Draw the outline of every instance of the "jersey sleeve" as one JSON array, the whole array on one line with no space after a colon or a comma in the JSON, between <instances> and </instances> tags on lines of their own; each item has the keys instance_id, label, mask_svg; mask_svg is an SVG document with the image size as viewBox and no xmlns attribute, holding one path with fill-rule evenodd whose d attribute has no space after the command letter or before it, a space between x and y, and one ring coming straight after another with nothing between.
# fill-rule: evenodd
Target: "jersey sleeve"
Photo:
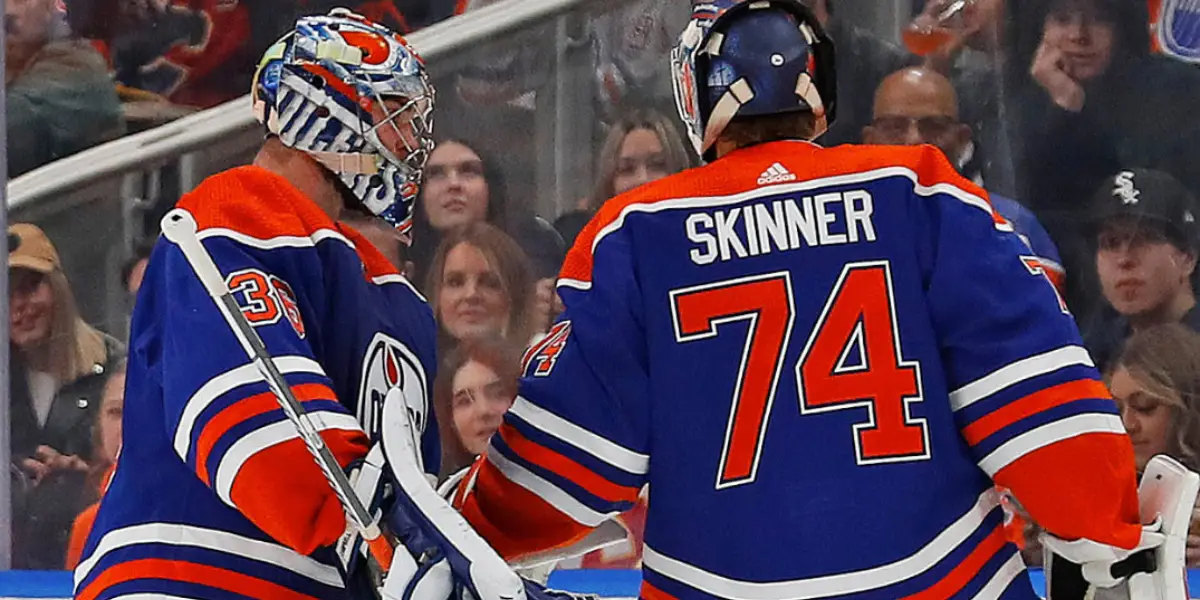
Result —
<instances>
[{"instance_id":1,"label":"jersey sleeve","mask_svg":"<svg viewBox=\"0 0 1200 600\"><path fill-rule=\"evenodd\" d=\"M303 554L334 543L346 528L345 513L308 450L221 312L178 247L163 241L154 260L163 261L155 283L156 306L165 306L158 329L162 332L160 371L163 392L165 425L176 453L221 500L236 509L268 535ZM324 441L342 466L366 454L368 442L355 417L339 402L307 339L295 293L314 282L301 279L306 249L265 250L247 247L225 235L207 235L201 230L202 242L225 278L227 285Z\"/></svg>"},{"instance_id":2,"label":"jersey sleeve","mask_svg":"<svg viewBox=\"0 0 1200 600\"><path fill-rule=\"evenodd\" d=\"M648 367L638 288L628 239L619 230L601 238L593 255L593 243L601 234L606 215L602 212L584 231L565 262L558 288L567 310L545 339L526 351L519 395L483 458L476 462L455 500L471 523L506 559L570 544L609 518L634 506L648 472Z\"/></svg>"},{"instance_id":3,"label":"jersey sleeve","mask_svg":"<svg viewBox=\"0 0 1200 600\"><path fill-rule=\"evenodd\" d=\"M932 241L926 257L931 265L927 282L927 299L938 338L955 419L975 461L997 484L1010 489L1038 524L1064 539L1085 538L1130 549L1138 542L1140 531L1133 452L1116 407L1083 345L1073 320L1037 263L1029 260L1029 250L1005 220L996 216L982 191L957 175L941 155L929 148L922 159L921 182L915 187L916 203L926 210L923 238Z\"/></svg>"}]
</instances>

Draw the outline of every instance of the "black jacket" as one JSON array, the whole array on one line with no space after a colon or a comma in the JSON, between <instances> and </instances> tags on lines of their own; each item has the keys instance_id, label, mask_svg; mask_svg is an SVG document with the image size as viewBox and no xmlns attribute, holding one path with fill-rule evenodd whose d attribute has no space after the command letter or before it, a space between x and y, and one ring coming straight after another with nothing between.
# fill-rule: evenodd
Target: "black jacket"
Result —
<instances>
[{"instance_id":1,"label":"black jacket","mask_svg":"<svg viewBox=\"0 0 1200 600\"><path fill-rule=\"evenodd\" d=\"M25 366L15 357L10 363L11 384L12 482L13 520L13 569L55 570L63 568L66 549L73 520L94 498L87 488L87 473L73 471L53 473L34 485L17 465L24 459L34 455L39 445L47 445L64 454L72 454L91 461L94 445L93 427L101 405L103 387L109 373L124 357L125 349L116 339L105 336L106 360L93 366L91 373L62 386L53 402L45 425L40 427L31 406Z\"/></svg>"}]
</instances>

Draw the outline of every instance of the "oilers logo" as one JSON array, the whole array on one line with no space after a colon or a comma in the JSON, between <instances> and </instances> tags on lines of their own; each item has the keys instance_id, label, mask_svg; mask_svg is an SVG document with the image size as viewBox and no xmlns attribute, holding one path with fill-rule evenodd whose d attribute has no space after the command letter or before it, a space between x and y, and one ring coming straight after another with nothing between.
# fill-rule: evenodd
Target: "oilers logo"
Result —
<instances>
[{"instance_id":1,"label":"oilers logo","mask_svg":"<svg viewBox=\"0 0 1200 600\"><path fill-rule=\"evenodd\" d=\"M401 389L408 414L418 433L425 431L430 409L427 377L421 362L403 343L382 333L377 333L368 346L364 359L356 417L364 429L372 439L379 439L385 397L390 390L397 387Z\"/></svg>"}]
</instances>

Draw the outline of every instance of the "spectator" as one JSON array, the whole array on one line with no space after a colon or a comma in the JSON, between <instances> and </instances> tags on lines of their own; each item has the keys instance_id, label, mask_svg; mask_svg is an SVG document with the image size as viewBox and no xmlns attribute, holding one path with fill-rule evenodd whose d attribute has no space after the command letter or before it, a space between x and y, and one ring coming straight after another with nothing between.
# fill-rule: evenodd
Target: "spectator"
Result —
<instances>
[{"instance_id":1,"label":"spectator","mask_svg":"<svg viewBox=\"0 0 1200 600\"><path fill-rule=\"evenodd\" d=\"M151 122L186 114L178 107L208 108L246 94L259 57L282 34L301 12L325 12L311 6L315 2L241 2L222 0L170 0L142 1L114 0L65 0L72 29L81 36L91 38L111 64L117 82L126 95L134 99L157 98L162 115L148 115Z\"/></svg>"},{"instance_id":2,"label":"spectator","mask_svg":"<svg viewBox=\"0 0 1200 600\"><path fill-rule=\"evenodd\" d=\"M822 26L834 42L838 65L836 83L839 101L836 107L836 118L826 133L816 140L819 144L829 147L858 141L862 127L868 124L872 115L871 95L885 77L899 69L917 62L916 58L901 48L838 17L833 0L804 0L813 10Z\"/></svg>"},{"instance_id":3,"label":"spectator","mask_svg":"<svg viewBox=\"0 0 1200 600\"><path fill-rule=\"evenodd\" d=\"M1015 123L1021 144L1015 146L1021 194L1058 244L1067 272L1085 271L1091 257L1080 216L1096 186L1108 175L1133 166L1166 171L1192 189L1200 189L1200 163L1194 159L1194 150L1200 142L1200 121L1194 118L1195 99L1200 97L1200 70L1165 57L1150 55L1145 3L1122 0L1057 0L1022 4L1015 29L1015 63L1027 71L1019 90ZM1068 302L1083 323L1098 308L1094 286L1069 291Z\"/></svg>"},{"instance_id":4,"label":"spectator","mask_svg":"<svg viewBox=\"0 0 1200 600\"><path fill-rule=\"evenodd\" d=\"M67 38L63 21L55 0L11 0L5 4L6 31L5 48L6 103L9 177L15 177L57 159L119 136L124 129L119 100L103 59L90 44L82 40Z\"/></svg>"},{"instance_id":5,"label":"spectator","mask_svg":"<svg viewBox=\"0 0 1200 600\"><path fill-rule=\"evenodd\" d=\"M619 117L623 107L634 105L651 106L674 110L669 57L681 28L687 21L692 11L692 3L687 0L641 0L622 4L593 17L590 22L597 63L595 71L600 111L606 121Z\"/></svg>"},{"instance_id":6,"label":"spectator","mask_svg":"<svg viewBox=\"0 0 1200 600\"><path fill-rule=\"evenodd\" d=\"M536 279L555 278L565 254L565 249L561 238L548 223L533 214L525 204L508 198L502 176L495 161L486 158L470 143L456 139L442 139L431 154L425 169L425 180L414 212L413 259L419 277L426 278L433 254L442 239L455 230L476 222L486 222L502 230L518 243L532 263Z\"/></svg>"},{"instance_id":7,"label":"spectator","mask_svg":"<svg viewBox=\"0 0 1200 600\"><path fill-rule=\"evenodd\" d=\"M591 196L582 200L577 210L562 215L555 223L555 227L569 246L573 245L575 237L600 206L609 199L644 184L681 171L694 165L691 155L685 148L683 141L673 123L660 113L652 110L634 110L621 117L609 130L599 155L595 188Z\"/></svg>"},{"instance_id":8,"label":"spectator","mask_svg":"<svg viewBox=\"0 0 1200 600\"><path fill-rule=\"evenodd\" d=\"M925 66L936 69L951 79L959 96L962 121L970 125L974 133L976 143L969 149L969 170L977 170L982 173L990 191L1012 195L1016 193L1015 175L1010 150L1016 142L1005 123L1010 79L1008 53L1004 46L1010 9L1008 0L974 0L965 5L953 20L957 26L945 44L925 55ZM925 0L921 13L914 22L932 23L954 0Z\"/></svg>"},{"instance_id":9,"label":"spectator","mask_svg":"<svg viewBox=\"0 0 1200 600\"><path fill-rule=\"evenodd\" d=\"M1179 322L1200 330L1200 311L1195 310L1196 298L1192 281L1197 258L1196 200L1173 176L1157 171L1134 169L1111 176L1096 193L1090 221L1095 235L1095 263L1104 297L1117 315L1098 317L1087 331L1087 345L1098 368L1105 369L1131 334L1157 324Z\"/></svg>"},{"instance_id":10,"label":"spectator","mask_svg":"<svg viewBox=\"0 0 1200 600\"><path fill-rule=\"evenodd\" d=\"M30 224L15 224L8 230L17 243L10 253L10 416L14 467L23 478L14 489L14 526L14 568L61 569L70 522L80 510L86 473L93 458L92 428L100 403L100 392L105 376L122 357L124 350L117 341L86 324L77 313L74 298L53 245L40 229Z\"/></svg>"},{"instance_id":11,"label":"spectator","mask_svg":"<svg viewBox=\"0 0 1200 600\"><path fill-rule=\"evenodd\" d=\"M476 222L453 231L442 242L434 256L426 287L440 330L440 349L446 353L464 341L497 335L521 347L527 346L535 332L534 297L534 284L527 259L513 240L497 228L482 222Z\"/></svg>"},{"instance_id":12,"label":"spectator","mask_svg":"<svg viewBox=\"0 0 1200 600\"><path fill-rule=\"evenodd\" d=\"M1133 335L1117 360L1109 378L1109 385L1121 411L1122 421L1132 441L1137 468L1141 472L1153 455L1164 454L1177 460L1190 470L1200 470L1200 336L1193 330L1176 322L1147 328ZM1188 537L1186 554L1188 567L1200 567L1200 538L1194 528L1198 516L1193 513L1193 529Z\"/></svg>"},{"instance_id":13,"label":"spectator","mask_svg":"<svg viewBox=\"0 0 1200 600\"><path fill-rule=\"evenodd\" d=\"M93 525L101 497L113 472L121 445L123 412L125 389L126 364L123 360L110 373L103 389L101 408L94 424L94 458L90 467L87 490L96 500L76 517L72 526L67 551L65 568L72 571L79 561L88 535Z\"/></svg>"},{"instance_id":14,"label":"spectator","mask_svg":"<svg viewBox=\"0 0 1200 600\"><path fill-rule=\"evenodd\" d=\"M121 280L123 285L131 298L136 297L137 293L140 288L151 253L153 249L155 240L148 240L138 244L134 249L133 254L121 267Z\"/></svg>"},{"instance_id":15,"label":"spectator","mask_svg":"<svg viewBox=\"0 0 1200 600\"><path fill-rule=\"evenodd\" d=\"M863 129L863 140L869 144L906 145L931 144L941 149L951 163L961 170L967 164L973 133L969 126L959 121L958 103L954 88L946 77L931 69L911 66L888 76L876 92L872 124ZM1033 252L1046 275L1062 294L1065 277L1057 249L1034 215L1019 203L989 190L990 199L997 212L1007 219ZM963 172L967 176L982 184L978 173Z\"/></svg>"},{"instance_id":16,"label":"spectator","mask_svg":"<svg viewBox=\"0 0 1200 600\"><path fill-rule=\"evenodd\" d=\"M517 381L520 375L521 347L499 337L485 336L462 344L447 356L439 370L434 389L434 406L443 448L441 480L468 466L486 449L490 437L496 432L502 421L502 417L512 405L517 393Z\"/></svg>"}]
</instances>

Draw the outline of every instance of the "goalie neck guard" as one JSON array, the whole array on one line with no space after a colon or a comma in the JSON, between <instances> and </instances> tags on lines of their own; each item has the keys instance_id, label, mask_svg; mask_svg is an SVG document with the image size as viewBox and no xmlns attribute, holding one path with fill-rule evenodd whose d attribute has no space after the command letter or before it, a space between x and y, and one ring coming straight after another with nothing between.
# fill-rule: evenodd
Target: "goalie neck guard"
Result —
<instances>
[{"instance_id":1,"label":"goalie neck guard","mask_svg":"<svg viewBox=\"0 0 1200 600\"><path fill-rule=\"evenodd\" d=\"M252 93L256 118L286 146L309 154L338 177L366 209L395 226L407 239L422 170L434 145L432 135L433 91L423 61L401 36L346 9L335 9L326 16L304 17L264 54L255 74Z\"/></svg>"},{"instance_id":2,"label":"goalie neck guard","mask_svg":"<svg viewBox=\"0 0 1200 600\"><path fill-rule=\"evenodd\" d=\"M696 4L692 18L672 52L671 61L676 105L694 148L707 161L713 160L712 147L723 130L736 117L773 115L794 112L811 112L815 118L815 127L810 139L815 139L833 122L836 105L836 79L833 44L810 9L796 0L718 0Z\"/></svg>"}]
</instances>

